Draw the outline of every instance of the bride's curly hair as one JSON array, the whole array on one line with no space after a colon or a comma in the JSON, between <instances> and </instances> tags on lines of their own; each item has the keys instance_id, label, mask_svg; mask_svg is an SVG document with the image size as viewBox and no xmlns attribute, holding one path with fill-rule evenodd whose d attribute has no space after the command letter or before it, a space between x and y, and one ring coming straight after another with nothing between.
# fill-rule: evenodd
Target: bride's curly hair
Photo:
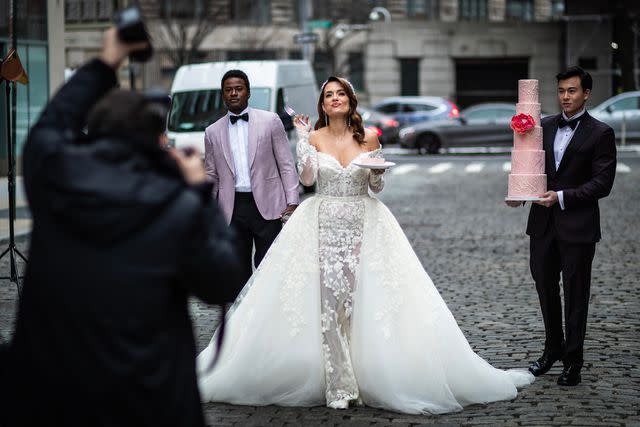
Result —
<instances>
[{"instance_id":1,"label":"bride's curly hair","mask_svg":"<svg viewBox=\"0 0 640 427\"><path fill-rule=\"evenodd\" d=\"M362 117L360 115L357 111L357 106L358 102L353 87L349 81L343 78L335 76L331 76L321 85L320 95L317 106L318 116L319 117L315 124L314 129L317 130L328 125L328 123L325 119L326 115L323 109L324 92L326 85L330 82L336 82L340 84L345 91L349 99L349 105L350 109L346 119L353 134L354 139L360 144L364 144L364 135L365 135Z\"/></svg>"}]
</instances>

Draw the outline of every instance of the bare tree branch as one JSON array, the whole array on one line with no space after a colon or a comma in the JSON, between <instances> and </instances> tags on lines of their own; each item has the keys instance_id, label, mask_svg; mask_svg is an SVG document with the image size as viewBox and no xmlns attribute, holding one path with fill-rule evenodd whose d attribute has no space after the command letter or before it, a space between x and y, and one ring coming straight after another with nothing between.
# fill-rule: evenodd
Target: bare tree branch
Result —
<instances>
[{"instance_id":1,"label":"bare tree branch","mask_svg":"<svg viewBox=\"0 0 640 427\"><path fill-rule=\"evenodd\" d=\"M175 68L193 61L197 58L200 47L203 41L215 28L215 23L219 10L213 11L210 6L211 0L194 0L190 1L182 0L178 8L174 7L176 3L171 0L162 0L161 5L162 9L158 35L167 49L167 55Z\"/></svg>"}]
</instances>

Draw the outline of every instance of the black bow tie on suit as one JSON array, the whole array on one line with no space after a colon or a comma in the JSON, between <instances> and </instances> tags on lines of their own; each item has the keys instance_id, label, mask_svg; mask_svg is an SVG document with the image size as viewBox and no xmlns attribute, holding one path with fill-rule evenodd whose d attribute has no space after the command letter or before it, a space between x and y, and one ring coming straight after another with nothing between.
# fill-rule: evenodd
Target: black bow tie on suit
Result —
<instances>
[{"instance_id":1,"label":"black bow tie on suit","mask_svg":"<svg viewBox=\"0 0 640 427\"><path fill-rule=\"evenodd\" d=\"M558 123L558 128L562 128L568 126L574 131L579 121L579 119L568 120L568 121L561 117Z\"/></svg>"},{"instance_id":2,"label":"black bow tie on suit","mask_svg":"<svg viewBox=\"0 0 640 427\"><path fill-rule=\"evenodd\" d=\"M241 115L230 115L229 120L230 118L231 124L235 124L237 121L241 119L248 122L249 120L249 118L248 113L245 113Z\"/></svg>"}]
</instances>

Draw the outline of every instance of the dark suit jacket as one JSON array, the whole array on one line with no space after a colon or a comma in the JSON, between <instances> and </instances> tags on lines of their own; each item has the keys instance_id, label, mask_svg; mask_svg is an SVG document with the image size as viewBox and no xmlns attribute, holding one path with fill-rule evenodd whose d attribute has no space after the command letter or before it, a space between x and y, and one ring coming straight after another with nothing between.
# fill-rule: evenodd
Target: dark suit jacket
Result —
<instances>
[{"instance_id":1,"label":"dark suit jacket","mask_svg":"<svg viewBox=\"0 0 640 427\"><path fill-rule=\"evenodd\" d=\"M12 345L9 354L0 394L0 426L195 426L204 425L195 372L196 348L187 304L190 293L212 304L232 301L238 267L228 227L210 196L211 186L191 187L185 183L174 160L156 144L139 145L136 141L107 138L82 143L77 139L92 105L117 84L114 70L97 60L80 69L55 96L31 131L24 153L24 181L33 219L29 258ZM233 281L227 288L225 279Z\"/></svg>"},{"instance_id":2,"label":"dark suit jacket","mask_svg":"<svg viewBox=\"0 0 640 427\"><path fill-rule=\"evenodd\" d=\"M542 122L545 157L545 170L548 190L563 191L565 209L562 210L559 203L547 208L537 204L532 204L528 221L527 234L535 238L545 233L548 227L554 227L559 239L567 242L584 243L594 243L601 239L600 218L598 200L608 195L612 189L616 168L616 149L614 133L612 128L594 118L585 112L568 147L556 172L553 148L560 114L544 118Z\"/></svg>"}]
</instances>

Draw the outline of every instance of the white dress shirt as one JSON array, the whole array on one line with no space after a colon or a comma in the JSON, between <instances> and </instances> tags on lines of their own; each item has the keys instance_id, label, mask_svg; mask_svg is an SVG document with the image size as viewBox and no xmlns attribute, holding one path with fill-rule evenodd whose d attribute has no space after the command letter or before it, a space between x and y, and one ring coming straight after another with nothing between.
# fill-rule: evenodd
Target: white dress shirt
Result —
<instances>
[{"instance_id":1,"label":"white dress shirt","mask_svg":"<svg viewBox=\"0 0 640 427\"><path fill-rule=\"evenodd\" d=\"M235 192L251 192L251 184L248 148L249 148L248 133L248 122L241 119L237 120L235 124L232 124L230 118L228 123L229 141L231 147L235 170ZM239 114L249 113L249 106ZM227 116L237 115L229 111Z\"/></svg>"},{"instance_id":2,"label":"white dress shirt","mask_svg":"<svg viewBox=\"0 0 640 427\"><path fill-rule=\"evenodd\" d=\"M553 150L554 150L555 170L557 171L567 147L579 125L579 118L586 112L585 107L570 119L569 119L563 111L562 116L566 121L573 120L578 120L578 123L574 129L568 126L562 128L558 128L555 135ZM558 201L562 210L565 210L563 195L563 190L557 191Z\"/></svg>"}]
</instances>

